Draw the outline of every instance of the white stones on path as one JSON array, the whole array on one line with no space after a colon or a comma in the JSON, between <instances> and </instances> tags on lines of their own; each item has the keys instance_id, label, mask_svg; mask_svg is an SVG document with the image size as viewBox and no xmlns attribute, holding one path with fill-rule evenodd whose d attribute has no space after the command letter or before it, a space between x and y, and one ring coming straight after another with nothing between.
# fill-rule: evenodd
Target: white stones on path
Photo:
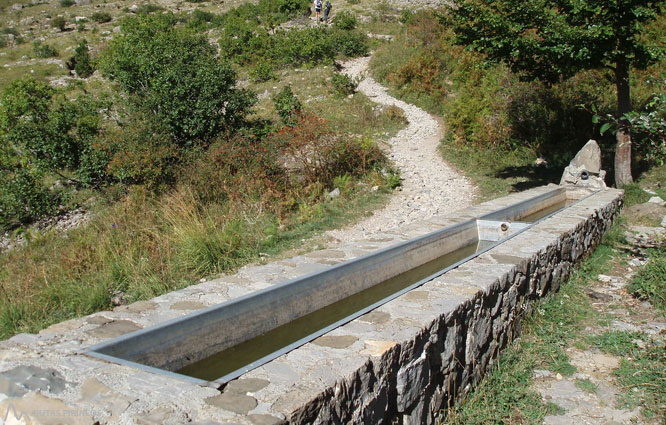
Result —
<instances>
[{"instance_id":1,"label":"white stones on path","mask_svg":"<svg viewBox=\"0 0 666 425\"><path fill-rule=\"evenodd\" d=\"M416 106L399 100L388 94L386 89L371 77L366 75L370 57L364 57L351 60L343 63L343 72L351 77L364 77L357 89L375 102L385 106L394 105L403 110L408 121L408 126L402 130L388 142L389 146L388 156L401 172L402 184L401 190L394 193L388 205L362 221L348 228L330 231L325 234L341 241L360 240L368 234L383 231L416 222L464 208L472 204L474 197L474 187L469 180L455 171L442 160L438 147L443 134L443 130L437 120L425 111Z\"/></svg>"}]
</instances>

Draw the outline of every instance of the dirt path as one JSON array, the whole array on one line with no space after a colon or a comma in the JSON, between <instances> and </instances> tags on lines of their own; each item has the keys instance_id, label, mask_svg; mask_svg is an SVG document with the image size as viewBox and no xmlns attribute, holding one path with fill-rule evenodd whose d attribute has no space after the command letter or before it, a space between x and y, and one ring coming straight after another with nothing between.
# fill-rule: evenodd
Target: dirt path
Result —
<instances>
[{"instance_id":1,"label":"dirt path","mask_svg":"<svg viewBox=\"0 0 666 425\"><path fill-rule=\"evenodd\" d=\"M377 211L373 215L350 227L330 231L325 234L339 240L353 240L362 238L369 233L386 230L464 208L472 204L474 197L474 187L470 181L458 173L443 161L437 149L443 134L443 130L436 119L422 109L397 99L388 94L386 89L367 74L370 57L352 59L343 64L343 72L351 77L364 76L357 89L373 101L382 105L395 105L404 111L409 124L388 142L389 146L388 156L400 171L403 180L401 190L394 193L388 205Z\"/></svg>"}]
</instances>

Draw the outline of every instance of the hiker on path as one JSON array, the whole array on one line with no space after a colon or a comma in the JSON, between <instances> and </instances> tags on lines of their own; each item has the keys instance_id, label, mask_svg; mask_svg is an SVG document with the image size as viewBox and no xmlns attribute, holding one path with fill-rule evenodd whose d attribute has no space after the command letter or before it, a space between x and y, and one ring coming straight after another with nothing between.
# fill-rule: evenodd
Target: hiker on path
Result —
<instances>
[{"instance_id":1,"label":"hiker on path","mask_svg":"<svg viewBox=\"0 0 666 425\"><path fill-rule=\"evenodd\" d=\"M320 19L320 15L322 7L322 0L314 0L315 15L317 24L319 23Z\"/></svg>"},{"instance_id":2,"label":"hiker on path","mask_svg":"<svg viewBox=\"0 0 666 425\"><path fill-rule=\"evenodd\" d=\"M332 7L330 0L326 0L325 6L324 9L324 21L328 24L330 11Z\"/></svg>"}]
</instances>

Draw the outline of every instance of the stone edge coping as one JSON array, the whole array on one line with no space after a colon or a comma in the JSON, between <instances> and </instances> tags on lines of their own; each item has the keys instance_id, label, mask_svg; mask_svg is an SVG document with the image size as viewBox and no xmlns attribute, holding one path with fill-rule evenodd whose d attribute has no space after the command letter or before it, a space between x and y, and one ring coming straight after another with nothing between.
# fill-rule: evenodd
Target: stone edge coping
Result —
<instances>
[{"instance_id":1,"label":"stone edge coping","mask_svg":"<svg viewBox=\"0 0 666 425\"><path fill-rule=\"evenodd\" d=\"M69 385L60 393L29 394L24 397L54 396L77 408L86 410L97 420L110 423L129 423L139 415L159 411L169 412L170 418L204 418L250 424L258 420L287 419L293 411L336 384L338 380L362 368L370 358L380 356L398 342L410 341L423 326L462 303L469 302L475 294L486 289L502 275L515 268L517 264L499 264L495 255L527 259L571 229L581 224L601 205L606 205L619 197L622 191L610 190L596 194L556 216L557 220L547 220L493 250L349 323L245 375L235 383L230 383L222 395L215 389L199 387L186 382L98 360L77 353L133 326L138 329L186 314L194 309L206 307L367 253L492 211L551 190L556 186L550 185L511 195L474 206L462 212L436 217L395 230L371 235L366 240L340 244L323 250L258 266L254 265L241 268L237 274L202 283L145 301L53 325L36 335L21 334L0 343L0 373L22 364L55 370ZM249 387L252 391L238 392L243 383L255 383Z\"/></svg>"}]
</instances>

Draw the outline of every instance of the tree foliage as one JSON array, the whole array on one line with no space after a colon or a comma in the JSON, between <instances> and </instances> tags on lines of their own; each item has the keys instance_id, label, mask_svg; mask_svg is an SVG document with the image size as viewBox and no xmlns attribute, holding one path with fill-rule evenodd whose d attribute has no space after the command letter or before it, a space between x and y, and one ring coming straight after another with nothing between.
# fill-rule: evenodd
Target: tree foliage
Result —
<instances>
[{"instance_id":1,"label":"tree foliage","mask_svg":"<svg viewBox=\"0 0 666 425\"><path fill-rule=\"evenodd\" d=\"M157 15L140 15L126 19L121 26L123 34L114 38L102 62L102 68L106 75L117 82L123 91L129 94L133 104L148 111L169 129L176 143L185 146L201 142L207 143L222 131L235 129L240 125L254 101L254 96L249 92L235 87L236 76L228 62L218 60L215 49L203 35L196 34L190 29L176 26L176 18L173 14Z\"/></svg>"},{"instance_id":2,"label":"tree foliage","mask_svg":"<svg viewBox=\"0 0 666 425\"><path fill-rule=\"evenodd\" d=\"M84 38L78 45L75 49L74 55L70 60L69 64L72 69L76 71L77 76L81 78L87 78L93 74L95 70L94 64L90 57L89 48L86 40Z\"/></svg>"},{"instance_id":3,"label":"tree foliage","mask_svg":"<svg viewBox=\"0 0 666 425\"><path fill-rule=\"evenodd\" d=\"M528 2L513 0L457 0L454 12L458 41L473 49L487 54L489 59L508 63L514 71L526 78L536 78L552 82L572 76L580 70L604 67L615 68L618 62L626 61L637 68L644 68L659 57L661 48L658 40L645 40L641 36L644 25L658 17L664 2L645 0L622 0L610 2L602 0L537 0Z\"/></svg>"},{"instance_id":4,"label":"tree foliage","mask_svg":"<svg viewBox=\"0 0 666 425\"><path fill-rule=\"evenodd\" d=\"M665 3L663 0L620 0L609 2L602 0L538 0L527 2L515 0L455 0L453 10L454 20L459 43L486 54L489 60L505 62L525 79L538 79L549 82L570 77L579 71L587 69L608 68L614 71L617 94L617 116L621 117L631 111L629 76L631 68L643 68L660 58L663 52L663 38L649 39L643 36L644 27L659 16ZM631 183L631 139L628 122L623 120L618 130L615 165L616 185Z\"/></svg>"},{"instance_id":5,"label":"tree foliage","mask_svg":"<svg viewBox=\"0 0 666 425\"><path fill-rule=\"evenodd\" d=\"M101 120L98 110L103 104L84 95L73 101L66 98L58 91L47 84L29 77L13 81L4 91L0 97L0 142L2 146L2 155L5 162L24 165L42 171L59 171L65 169L73 171L84 183L93 183L100 178L102 166L89 163L97 156L93 153L97 136L101 129Z\"/></svg>"}]
</instances>

